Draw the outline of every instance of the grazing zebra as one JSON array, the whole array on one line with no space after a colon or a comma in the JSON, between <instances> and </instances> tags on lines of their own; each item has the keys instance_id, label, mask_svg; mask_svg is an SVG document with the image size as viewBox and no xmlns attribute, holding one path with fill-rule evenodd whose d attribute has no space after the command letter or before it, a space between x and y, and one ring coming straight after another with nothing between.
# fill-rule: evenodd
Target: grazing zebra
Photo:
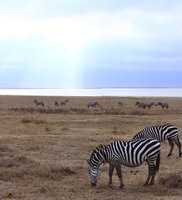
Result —
<instances>
[{"instance_id":1,"label":"grazing zebra","mask_svg":"<svg viewBox=\"0 0 182 200\"><path fill-rule=\"evenodd\" d=\"M158 102L158 106L159 104L164 110L164 108L168 109L169 105L168 107L168 103L164 103Z\"/></svg>"},{"instance_id":2,"label":"grazing zebra","mask_svg":"<svg viewBox=\"0 0 182 200\"><path fill-rule=\"evenodd\" d=\"M36 99L34 99L34 101L36 104L36 106L41 105L42 105L43 108L44 106L44 102L40 101L39 101Z\"/></svg>"},{"instance_id":3,"label":"grazing zebra","mask_svg":"<svg viewBox=\"0 0 182 200\"><path fill-rule=\"evenodd\" d=\"M61 105L66 105L67 102L64 100L62 102L61 100Z\"/></svg>"},{"instance_id":4,"label":"grazing zebra","mask_svg":"<svg viewBox=\"0 0 182 200\"><path fill-rule=\"evenodd\" d=\"M121 168L121 164L122 164L129 167L136 167L140 165L146 161L148 165L148 176L146 181L144 185L154 184L155 175L159 168L160 162L160 151L161 147L159 142L155 139L151 138L143 138L139 140L121 141L115 141L106 146L102 146L102 145L96 148L91 155L90 159L88 160L87 160L89 172L91 179L91 184L92 186L96 186L96 184L100 175L99 168L102 163L109 163L109 183L112 184L112 176L114 168L115 166L117 173L117 174L120 180L120 189L124 186L122 178ZM156 165L155 163L156 160Z\"/></svg>"},{"instance_id":5,"label":"grazing zebra","mask_svg":"<svg viewBox=\"0 0 182 200\"><path fill-rule=\"evenodd\" d=\"M66 99L65 102L68 103L69 103L69 99Z\"/></svg>"},{"instance_id":6,"label":"grazing zebra","mask_svg":"<svg viewBox=\"0 0 182 200\"><path fill-rule=\"evenodd\" d=\"M138 108L143 108L144 109L148 107L150 109L152 105L156 104L154 102L150 103L144 103L136 102L135 106L138 106Z\"/></svg>"},{"instance_id":7,"label":"grazing zebra","mask_svg":"<svg viewBox=\"0 0 182 200\"><path fill-rule=\"evenodd\" d=\"M118 101L118 105L122 106L123 104L123 102L122 101Z\"/></svg>"},{"instance_id":8,"label":"grazing zebra","mask_svg":"<svg viewBox=\"0 0 182 200\"><path fill-rule=\"evenodd\" d=\"M179 140L178 134L178 130L175 126L170 124L165 124L167 125L154 126L150 126L145 128L140 132L133 137L133 139L138 139L146 137L154 138L161 142L165 141L167 139L171 148L170 149L168 156L171 156L174 147L174 143L178 146L179 152L179 158L182 154L181 149L181 144Z\"/></svg>"},{"instance_id":9,"label":"grazing zebra","mask_svg":"<svg viewBox=\"0 0 182 200\"><path fill-rule=\"evenodd\" d=\"M99 107L99 103L98 102L94 102L93 104L93 102L89 102L88 105L88 109L91 105L92 108L97 106L98 105Z\"/></svg>"},{"instance_id":10,"label":"grazing zebra","mask_svg":"<svg viewBox=\"0 0 182 200\"><path fill-rule=\"evenodd\" d=\"M55 103L54 102L55 106L59 106L59 104L56 100Z\"/></svg>"},{"instance_id":11,"label":"grazing zebra","mask_svg":"<svg viewBox=\"0 0 182 200\"><path fill-rule=\"evenodd\" d=\"M62 101L61 100L61 105L67 105L65 104L69 103L69 99L67 99Z\"/></svg>"},{"instance_id":12,"label":"grazing zebra","mask_svg":"<svg viewBox=\"0 0 182 200\"><path fill-rule=\"evenodd\" d=\"M156 104L153 102L151 103L144 103L144 107L142 108L147 108L147 106L149 110L150 109L152 105Z\"/></svg>"},{"instance_id":13,"label":"grazing zebra","mask_svg":"<svg viewBox=\"0 0 182 200\"><path fill-rule=\"evenodd\" d=\"M135 106L138 106L138 108L144 108L144 103L136 102Z\"/></svg>"}]
</instances>

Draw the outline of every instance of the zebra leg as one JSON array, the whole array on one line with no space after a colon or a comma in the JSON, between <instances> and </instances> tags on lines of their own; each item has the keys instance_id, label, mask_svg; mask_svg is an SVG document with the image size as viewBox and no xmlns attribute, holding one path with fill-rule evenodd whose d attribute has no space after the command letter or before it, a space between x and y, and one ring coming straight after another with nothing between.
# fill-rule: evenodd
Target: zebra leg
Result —
<instances>
[{"instance_id":1,"label":"zebra leg","mask_svg":"<svg viewBox=\"0 0 182 200\"><path fill-rule=\"evenodd\" d=\"M169 138L168 141L171 148L169 153L168 156L168 157L172 155L173 147L174 149L174 144L171 138Z\"/></svg>"},{"instance_id":2,"label":"zebra leg","mask_svg":"<svg viewBox=\"0 0 182 200\"><path fill-rule=\"evenodd\" d=\"M114 167L112 164L109 164L109 184L112 184L112 178Z\"/></svg>"},{"instance_id":3,"label":"zebra leg","mask_svg":"<svg viewBox=\"0 0 182 200\"><path fill-rule=\"evenodd\" d=\"M155 168L154 166L153 173L153 174L151 178L150 185L153 185L154 183L156 172Z\"/></svg>"},{"instance_id":4,"label":"zebra leg","mask_svg":"<svg viewBox=\"0 0 182 200\"><path fill-rule=\"evenodd\" d=\"M119 163L115 166L117 173L117 174L120 180L120 184L119 188L122 189L124 185L123 183L121 169L121 163Z\"/></svg>"},{"instance_id":5,"label":"zebra leg","mask_svg":"<svg viewBox=\"0 0 182 200\"><path fill-rule=\"evenodd\" d=\"M174 141L177 146L178 146L179 152L179 156L180 158L182 154L181 149L181 144L179 140L178 135L175 141Z\"/></svg>"},{"instance_id":6,"label":"zebra leg","mask_svg":"<svg viewBox=\"0 0 182 200\"><path fill-rule=\"evenodd\" d=\"M156 168L153 160L148 159L147 161L148 167L148 176L146 181L144 185L144 186L153 185L154 183L156 171Z\"/></svg>"}]
</instances>

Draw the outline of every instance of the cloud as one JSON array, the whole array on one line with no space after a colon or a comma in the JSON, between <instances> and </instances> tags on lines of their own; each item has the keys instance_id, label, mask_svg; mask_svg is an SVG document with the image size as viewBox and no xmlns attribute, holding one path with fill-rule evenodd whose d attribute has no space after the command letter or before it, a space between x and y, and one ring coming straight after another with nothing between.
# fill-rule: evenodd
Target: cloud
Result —
<instances>
[{"instance_id":1,"label":"cloud","mask_svg":"<svg viewBox=\"0 0 182 200\"><path fill-rule=\"evenodd\" d=\"M127 38L135 36L135 32L132 28L132 25L130 21L126 19L121 19L114 16L114 17L104 13L102 14L97 14L88 14L84 16L73 17L65 18L58 18L39 20L34 20L30 21L13 16L0 16L0 24L1 30L0 35L0 39L8 39L15 38L23 40L37 36L39 36L46 44L47 42L61 45L69 49L70 48L74 49L86 44L87 43L96 40L110 40L120 38Z\"/></svg>"},{"instance_id":2,"label":"cloud","mask_svg":"<svg viewBox=\"0 0 182 200\"><path fill-rule=\"evenodd\" d=\"M8 77L9 70L13 69L17 76L25 74L26 80L21 80L29 85L34 85L38 84L40 74L44 68L45 75L41 77L42 85L47 81L53 84L55 76L57 82L64 86L63 79L69 83L64 85L76 86L76 81L81 80L83 74L81 71L93 69L92 72L99 71L101 75L103 70L107 70L109 79L103 79L110 82L114 79L118 72L125 71L127 82L127 74L125 70L155 71L165 70L168 71L176 70L180 73L182 58L181 60L182 51L181 47L182 43L182 15L181 13L182 3L176 0L172 1L168 0L148 1L141 0L137 1L130 0L126 1L118 0L95 0L91 1L87 0L52 0L33 0L29 1L15 0L10 0L0 2L0 70ZM62 74L60 82L59 79L59 73ZM119 77L115 83L119 83Z\"/></svg>"},{"instance_id":3,"label":"cloud","mask_svg":"<svg viewBox=\"0 0 182 200\"><path fill-rule=\"evenodd\" d=\"M178 1L162 1L147 1L142 0L135 2L130 0L128 1L123 1L113 0L112 3L108 0L102 1L97 1L95 0L91 2L86 0L85 1L81 0L75 1L71 0L65 1L55 0L51 3L47 0L27 1L26 2L19 1L15 4L13 0L9 0L1 6L0 26L1 26L0 38L7 38L14 37L24 39L37 35L41 36L46 40L66 46L73 46L73 48L94 40L110 40L119 38L130 38L145 39L149 40L158 39L178 38L181 39L182 31L181 25L182 21L182 15L179 13L181 5ZM69 12L73 14L67 14Z\"/></svg>"}]
</instances>

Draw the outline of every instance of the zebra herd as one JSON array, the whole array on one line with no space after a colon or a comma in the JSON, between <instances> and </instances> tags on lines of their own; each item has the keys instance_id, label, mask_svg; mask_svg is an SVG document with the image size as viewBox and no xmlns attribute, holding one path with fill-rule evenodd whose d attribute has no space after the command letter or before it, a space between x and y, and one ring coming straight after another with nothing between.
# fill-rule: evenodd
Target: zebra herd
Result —
<instances>
[{"instance_id":1,"label":"zebra herd","mask_svg":"<svg viewBox=\"0 0 182 200\"><path fill-rule=\"evenodd\" d=\"M90 108L88 107L96 108L94 107L99 106L99 103L98 102L88 102L87 107ZM44 106L45 105L43 101L39 101L36 99L34 99L34 101L36 105L37 106L41 105L43 108ZM67 105L65 104L69 103L69 99L66 99L60 102L61 107L63 105ZM54 104L55 106L59 106L59 102L57 101L55 101Z\"/></svg>"},{"instance_id":2,"label":"zebra herd","mask_svg":"<svg viewBox=\"0 0 182 200\"><path fill-rule=\"evenodd\" d=\"M147 108L150 109L154 104L154 106L158 106L158 105L162 107L164 110L164 108L168 109L169 105L168 107L168 103L160 103L162 102L154 103L155 102L150 103L146 103L136 102L135 106L137 106L139 108L143 108L143 109Z\"/></svg>"},{"instance_id":3,"label":"zebra herd","mask_svg":"<svg viewBox=\"0 0 182 200\"><path fill-rule=\"evenodd\" d=\"M164 110L164 108L168 109L169 105L168 107L168 103L160 103L162 102L154 103L155 102L150 103L146 103L136 102L135 106L139 108L143 108L143 109L147 108L150 109L154 104L154 106L158 106L158 105L162 107ZM100 106L99 102L88 102L87 106L88 108L90 107L95 108L96 106ZM43 103L45 102L39 101L36 99L34 99L34 101L36 105L37 106L41 105L43 108L45 104ZM64 99L66 100L62 100L60 103L61 106L66 105L68 102L69 104L69 99ZM123 106L123 103L120 99L118 102L118 105ZM59 106L59 102L57 101L55 101L54 104L55 106Z\"/></svg>"},{"instance_id":4,"label":"zebra herd","mask_svg":"<svg viewBox=\"0 0 182 200\"><path fill-rule=\"evenodd\" d=\"M124 184L122 178L121 168L121 164L130 167L136 167L140 165L146 161L148 165L148 176L144 185L153 185L154 183L156 172L159 170L160 162L161 147L160 142L168 140L171 148L168 156L171 156L173 151L174 143L178 146L179 152L179 158L182 154L181 148L181 144L178 137L178 130L175 126L170 124L165 125L155 126L151 126L147 127L137 134L129 141L115 141L105 146L101 145L95 149L91 155L90 159L87 160L89 172L91 180L91 185L96 186L100 173L99 168L101 164L109 163L109 184L112 184L112 178L114 167L116 170L118 176L120 180L120 188L123 188Z\"/></svg>"},{"instance_id":5,"label":"zebra herd","mask_svg":"<svg viewBox=\"0 0 182 200\"><path fill-rule=\"evenodd\" d=\"M41 105L43 108L44 106L45 105L43 101L39 101L36 99L34 99L34 101L36 105L37 106ZM61 100L60 105L67 105L65 104L69 103L69 99L66 99L62 101ZM55 101L54 104L55 106L59 106L59 102L57 101Z\"/></svg>"}]
</instances>

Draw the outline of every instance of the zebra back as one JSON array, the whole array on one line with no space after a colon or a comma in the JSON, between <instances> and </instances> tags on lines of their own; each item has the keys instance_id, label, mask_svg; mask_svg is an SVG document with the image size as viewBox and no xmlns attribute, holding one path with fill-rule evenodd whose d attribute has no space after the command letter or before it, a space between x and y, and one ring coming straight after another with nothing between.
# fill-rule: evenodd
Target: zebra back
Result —
<instances>
[{"instance_id":1,"label":"zebra back","mask_svg":"<svg viewBox=\"0 0 182 200\"><path fill-rule=\"evenodd\" d=\"M149 126L145 128L134 136L133 139L139 139L147 137L154 138L158 140L160 142L162 142L166 140L167 139L175 137L178 135L178 130L175 126L170 124L165 124L167 125L153 126Z\"/></svg>"}]
</instances>

